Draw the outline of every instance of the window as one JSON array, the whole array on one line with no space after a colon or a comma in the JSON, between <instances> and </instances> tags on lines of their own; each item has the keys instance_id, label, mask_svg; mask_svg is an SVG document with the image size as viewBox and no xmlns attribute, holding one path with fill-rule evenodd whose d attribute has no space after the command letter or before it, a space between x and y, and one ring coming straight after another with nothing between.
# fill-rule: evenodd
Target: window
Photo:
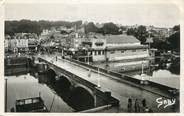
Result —
<instances>
[{"instance_id":1,"label":"window","mask_svg":"<svg viewBox=\"0 0 184 116\"><path fill-rule=\"evenodd\" d=\"M96 52L98 51L94 51L94 55L98 54Z\"/></svg>"},{"instance_id":2,"label":"window","mask_svg":"<svg viewBox=\"0 0 184 116\"><path fill-rule=\"evenodd\" d=\"M114 54L115 53L114 49L113 51L110 51L110 54Z\"/></svg>"},{"instance_id":3,"label":"window","mask_svg":"<svg viewBox=\"0 0 184 116\"><path fill-rule=\"evenodd\" d=\"M143 51L148 51L145 49L143 49Z\"/></svg>"},{"instance_id":4,"label":"window","mask_svg":"<svg viewBox=\"0 0 184 116\"><path fill-rule=\"evenodd\" d=\"M102 42L96 42L95 45L98 46L103 46L104 43Z\"/></svg>"},{"instance_id":5,"label":"window","mask_svg":"<svg viewBox=\"0 0 184 116\"><path fill-rule=\"evenodd\" d=\"M102 55L106 54L105 53L105 51L102 51Z\"/></svg>"},{"instance_id":6,"label":"window","mask_svg":"<svg viewBox=\"0 0 184 116\"><path fill-rule=\"evenodd\" d=\"M122 50L121 53L124 53L125 51L126 50Z\"/></svg>"},{"instance_id":7,"label":"window","mask_svg":"<svg viewBox=\"0 0 184 116\"><path fill-rule=\"evenodd\" d=\"M101 51L99 49L98 54L99 55L101 55Z\"/></svg>"}]
</instances>

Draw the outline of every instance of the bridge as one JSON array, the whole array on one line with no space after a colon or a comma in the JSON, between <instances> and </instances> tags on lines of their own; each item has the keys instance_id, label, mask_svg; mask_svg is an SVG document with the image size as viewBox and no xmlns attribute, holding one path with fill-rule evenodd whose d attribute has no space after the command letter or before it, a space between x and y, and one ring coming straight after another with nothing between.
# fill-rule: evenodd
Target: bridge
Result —
<instances>
[{"instance_id":1,"label":"bridge","mask_svg":"<svg viewBox=\"0 0 184 116\"><path fill-rule=\"evenodd\" d=\"M86 101L90 102L89 108L103 106L103 105L118 106L118 112L127 112L128 99L131 98L134 102L137 98L141 106L141 103L144 98L146 101L147 107L151 108L155 112L176 112L178 105L177 103L171 106L166 108L162 107L158 108L158 104L156 101L157 98L168 99L176 99L177 102L180 97L170 92L174 89L172 88L155 83L151 82L147 85L140 84L140 80L135 79L128 76L129 75L120 74L93 66L77 61L69 59L64 59L51 55L42 55L37 57L42 66L50 77L55 79L58 78L62 78L63 82L65 82L65 87L72 91L73 96L74 95L76 99L84 99L86 98L79 94L85 93L90 98ZM42 73L42 68L40 68ZM77 100L75 101L77 104Z\"/></svg>"}]
</instances>

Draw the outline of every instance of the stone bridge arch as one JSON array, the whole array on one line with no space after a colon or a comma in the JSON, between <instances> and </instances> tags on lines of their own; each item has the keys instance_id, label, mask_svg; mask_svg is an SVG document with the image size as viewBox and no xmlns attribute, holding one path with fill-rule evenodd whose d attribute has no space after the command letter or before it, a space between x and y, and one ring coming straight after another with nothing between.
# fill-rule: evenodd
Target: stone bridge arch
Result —
<instances>
[{"instance_id":1,"label":"stone bridge arch","mask_svg":"<svg viewBox=\"0 0 184 116\"><path fill-rule=\"evenodd\" d=\"M70 91L72 87L74 84L73 82L69 77L62 74L61 74L57 77L59 78L57 84L57 86L61 88L62 90L66 91Z\"/></svg>"},{"instance_id":2,"label":"stone bridge arch","mask_svg":"<svg viewBox=\"0 0 184 116\"><path fill-rule=\"evenodd\" d=\"M79 84L78 84L76 85L75 85L71 92L71 99L72 103L75 107L77 110L85 110L90 109L95 107L95 97L93 91L87 87L83 85Z\"/></svg>"},{"instance_id":3,"label":"stone bridge arch","mask_svg":"<svg viewBox=\"0 0 184 116\"><path fill-rule=\"evenodd\" d=\"M51 84L55 84L56 80L56 78L57 74L55 70L51 68L49 68L46 73L46 78L47 76L48 82L50 82Z\"/></svg>"}]
</instances>

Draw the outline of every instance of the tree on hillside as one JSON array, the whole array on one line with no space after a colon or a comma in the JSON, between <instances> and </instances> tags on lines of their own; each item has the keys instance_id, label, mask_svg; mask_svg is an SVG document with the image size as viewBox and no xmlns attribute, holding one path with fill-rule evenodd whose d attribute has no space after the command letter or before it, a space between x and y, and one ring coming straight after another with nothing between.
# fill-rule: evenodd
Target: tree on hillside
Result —
<instances>
[{"instance_id":1,"label":"tree on hillside","mask_svg":"<svg viewBox=\"0 0 184 116\"><path fill-rule=\"evenodd\" d=\"M135 36L138 40L140 40L143 45L145 43L148 36L149 36L147 30L146 32L146 27L141 25L142 26L140 26L137 28L131 28L127 30L127 35L131 35Z\"/></svg>"},{"instance_id":2,"label":"tree on hillside","mask_svg":"<svg viewBox=\"0 0 184 116\"><path fill-rule=\"evenodd\" d=\"M169 46L167 40L166 42L164 38L153 37L153 43L151 45L152 48L155 48L159 50L164 50L164 51L169 49Z\"/></svg>"},{"instance_id":3,"label":"tree on hillside","mask_svg":"<svg viewBox=\"0 0 184 116\"><path fill-rule=\"evenodd\" d=\"M180 31L180 25L175 25L173 28L174 31Z\"/></svg>"},{"instance_id":4,"label":"tree on hillside","mask_svg":"<svg viewBox=\"0 0 184 116\"><path fill-rule=\"evenodd\" d=\"M41 32L41 28L39 24L35 21L25 20L21 20L18 27L17 26L17 30L18 32L29 33L33 33L40 34Z\"/></svg>"},{"instance_id":5,"label":"tree on hillside","mask_svg":"<svg viewBox=\"0 0 184 116\"><path fill-rule=\"evenodd\" d=\"M148 38L148 35L149 37L147 30L146 32L146 27L141 25L141 26L138 27L136 35L135 35L137 39L138 39L142 42L140 43L145 43L147 38Z\"/></svg>"},{"instance_id":6,"label":"tree on hillside","mask_svg":"<svg viewBox=\"0 0 184 116\"><path fill-rule=\"evenodd\" d=\"M41 27L38 22L34 21L26 20L21 20L19 21L5 21L5 34L15 35L13 34L16 33L33 33L40 34L42 30Z\"/></svg>"},{"instance_id":7,"label":"tree on hillside","mask_svg":"<svg viewBox=\"0 0 184 116\"><path fill-rule=\"evenodd\" d=\"M129 28L127 31L127 35L131 35L135 36L137 32L137 29L135 28Z\"/></svg>"},{"instance_id":8,"label":"tree on hillside","mask_svg":"<svg viewBox=\"0 0 184 116\"><path fill-rule=\"evenodd\" d=\"M179 52L180 50L180 31L177 31L177 32L171 35L168 39L168 40L170 47L171 50Z\"/></svg>"},{"instance_id":9,"label":"tree on hillside","mask_svg":"<svg viewBox=\"0 0 184 116\"><path fill-rule=\"evenodd\" d=\"M85 24L85 33L94 32L98 32L98 29L93 22L89 22L86 26Z\"/></svg>"},{"instance_id":10,"label":"tree on hillside","mask_svg":"<svg viewBox=\"0 0 184 116\"><path fill-rule=\"evenodd\" d=\"M82 21L81 20L73 22L63 21L49 21L43 20L37 21L25 20L21 20L19 21L5 21L5 34L14 35L14 33L35 33L39 35L42 31L44 29L50 29L52 27L57 27L55 28L62 26L66 26L64 27L71 28L73 26L79 27L82 23Z\"/></svg>"},{"instance_id":11,"label":"tree on hillside","mask_svg":"<svg viewBox=\"0 0 184 116\"><path fill-rule=\"evenodd\" d=\"M111 23L105 23L103 27L102 28L104 34L120 34L119 29L114 23L110 22Z\"/></svg>"},{"instance_id":12,"label":"tree on hillside","mask_svg":"<svg viewBox=\"0 0 184 116\"><path fill-rule=\"evenodd\" d=\"M72 22L72 26L76 26L77 29L81 24L82 26L82 20L80 20L78 21Z\"/></svg>"}]
</instances>

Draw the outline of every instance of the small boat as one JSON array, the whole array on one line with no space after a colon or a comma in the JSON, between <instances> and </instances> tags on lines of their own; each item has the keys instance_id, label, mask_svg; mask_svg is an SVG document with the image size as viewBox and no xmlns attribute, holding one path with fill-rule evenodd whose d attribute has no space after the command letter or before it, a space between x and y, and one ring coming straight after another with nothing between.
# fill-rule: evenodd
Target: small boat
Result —
<instances>
[{"instance_id":1,"label":"small boat","mask_svg":"<svg viewBox=\"0 0 184 116\"><path fill-rule=\"evenodd\" d=\"M35 97L33 98L28 98L16 100L15 109L16 109L15 112L49 112L47 108L44 104L44 102L41 97Z\"/></svg>"}]
</instances>

